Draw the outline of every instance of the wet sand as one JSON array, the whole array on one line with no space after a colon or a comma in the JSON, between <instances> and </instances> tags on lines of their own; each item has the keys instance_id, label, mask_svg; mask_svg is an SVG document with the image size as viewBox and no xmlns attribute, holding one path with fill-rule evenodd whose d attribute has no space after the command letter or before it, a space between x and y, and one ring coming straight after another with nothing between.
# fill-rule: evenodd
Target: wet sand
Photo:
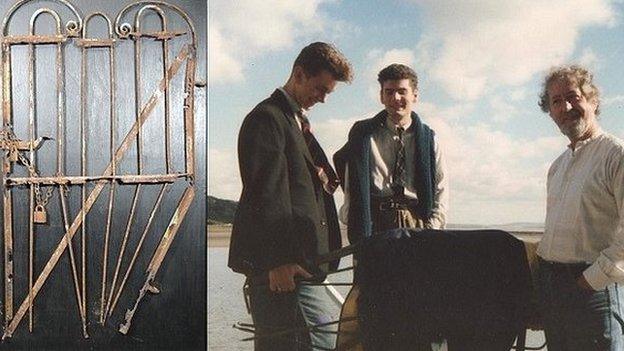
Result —
<instances>
[{"instance_id":1,"label":"wet sand","mask_svg":"<svg viewBox=\"0 0 624 351\"><path fill-rule=\"evenodd\" d=\"M209 232L208 237L208 247L211 248L219 248L228 247L229 245L230 235L230 231L223 231L219 232Z\"/></svg>"}]
</instances>

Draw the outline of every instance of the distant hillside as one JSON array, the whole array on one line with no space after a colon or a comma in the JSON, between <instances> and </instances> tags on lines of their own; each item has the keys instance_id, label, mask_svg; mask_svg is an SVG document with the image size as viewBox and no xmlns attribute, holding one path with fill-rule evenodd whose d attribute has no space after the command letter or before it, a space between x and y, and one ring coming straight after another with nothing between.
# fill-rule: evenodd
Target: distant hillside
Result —
<instances>
[{"instance_id":1,"label":"distant hillside","mask_svg":"<svg viewBox=\"0 0 624 351\"><path fill-rule=\"evenodd\" d=\"M207 200L208 210L208 214L207 218L208 224L218 224L231 223L233 222L238 203L235 201L220 199L209 195ZM489 228L510 231L529 231L543 232L543 223L529 223L520 222L516 223L512 223L492 225L470 224L448 224L447 229L465 230L482 229Z\"/></svg>"},{"instance_id":2,"label":"distant hillside","mask_svg":"<svg viewBox=\"0 0 624 351\"><path fill-rule=\"evenodd\" d=\"M208 214L207 218L208 224L231 223L233 222L235 213L238 205L237 201L226 200L220 199L212 196L208 196L207 203L208 208L207 213Z\"/></svg>"},{"instance_id":3,"label":"distant hillside","mask_svg":"<svg viewBox=\"0 0 624 351\"><path fill-rule=\"evenodd\" d=\"M544 228L544 224L535 222L514 222L516 223L496 224L485 225L479 224L452 224L454 223L447 224L447 229L462 230L489 229L497 229L506 231L523 232L543 232Z\"/></svg>"}]
</instances>

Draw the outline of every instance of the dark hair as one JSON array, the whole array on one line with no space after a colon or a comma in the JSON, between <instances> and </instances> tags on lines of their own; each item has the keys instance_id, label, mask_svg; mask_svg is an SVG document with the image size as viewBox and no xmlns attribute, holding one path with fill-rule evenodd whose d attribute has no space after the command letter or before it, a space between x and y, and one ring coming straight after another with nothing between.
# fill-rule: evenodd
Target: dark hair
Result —
<instances>
[{"instance_id":1,"label":"dark hair","mask_svg":"<svg viewBox=\"0 0 624 351\"><path fill-rule=\"evenodd\" d=\"M321 71L326 70L338 81L347 82L351 82L353 78L353 70L348 60L336 47L331 44L320 42L315 42L303 48L297 57L293 66L300 66L308 76L313 76L318 75Z\"/></svg>"},{"instance_id":2,"label":"dark hair","mask_svg":"<svg viewBox=\"0 0 624 351\"><path fill-rule=\"evenodd\" d=\"M413 90L417 92L418 84L418 79L416 74L414 70L407 66L402 64L396 64L396 63L388 66L381 70L378 75L378 81L383 89L384 81L393 80L410 79L410 84Z\"/></svg>"},{"instance_id":3,"label":"dark hair","mask_svg":"<svg viewBox=\"0 0 624 351\"><path fill-rule=\"evenodd\" d=\"M548 90L551 84L556 81L561 81L573 83L576 83L584 97L588 100L595 100L597 104L595 114L597 117L600 113L600 94L599 89L593 84L593 75L586 69L578 65L570 65L568 66L561 66L552 68L548 75L545 78L542 87L542 91L538 105L541 107L542 111L548 113L550 109L550 97L548 93Z\"/></svg>"}]
</instances>

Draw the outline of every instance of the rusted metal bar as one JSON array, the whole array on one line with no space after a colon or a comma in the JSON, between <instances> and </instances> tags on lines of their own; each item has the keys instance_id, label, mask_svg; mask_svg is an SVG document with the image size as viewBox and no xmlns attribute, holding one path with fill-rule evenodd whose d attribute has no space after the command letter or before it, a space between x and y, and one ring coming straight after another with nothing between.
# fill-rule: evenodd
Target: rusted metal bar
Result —
<instances>
[{"instance_id":1,"label":"rusted metal bar","mask_svg":"<svg viewBox=\"0 0 624 351\"><path fill-rule=\"evenodd\" d=\"M185 153L186 167L185 172L190 175L189 177L193 182L195 174L195 159L194 146L195 142L194 135L194 95L195 81L196 59L196 47L194 46L190 49L189 58L186 64L185 87L184 114L185 149Z\"/></svg>"},{"instance_id":2,"label":"rusted metal bar","mask_svg":"<svg viewBox=\"0 0 624 351\"><path fill-rule=\"evenodd\" d=\"M186 173L179 173L175 174L153 175L130 175L108 176L68 176L46 177L9 177L5 178L4 184L9 187L32 184L51 185L66 185L83 184L89 182L108 182L115 181L126 184L153 184L166 182L167 183L171 183L180 178L188 177L190 175Z\"/></svg>"},{"instance_id":3,"label":"rusted metal bar","mask_svg":"<svg viewBox=\"0 0 624 351\"><path fill-rule=\"evenodd\" d=\"M168 40L180 36L187 34L187 31L167 31L165 28L161 31L149 32L139 32L141 31L132 32L130 35L134 37L142 37L151 38L155 40ZM139 27L135 27L138 29Z\"/></svg>"},{"instance_id":4,"label":"rusted metal bar","mask_svg":"<svg viewBox=\"0 0 624 351\"><path fill-rule=\"evenodd\" d=\"M12 212L13 208L12 195L11 191L5 186L3 190L3 227L4 249L4 306L5 320L4 325L7 326L13 317L13 223ZM8 128L12 123L12 108L11 85L11 52L9 44L2 44L2 104L3 124L4 128ZM12 165L8 156L3 159L2 166L2 175L4 179L12 170Z\"/></svg>"},{"instance_id":5,"label":"rusted metal bar","mask_svg":"<svg viewBox=\"0 0 624 351\"><path fill-rule=\"evenodd\" d=\"M4 302L5 306L5 328L13 317L13 244L12 221L12 199L10 190L5 189L3 193L4 207L3 219L4 221L4 247L5 293L5 298Z\"/></svg>"},{"instance_id":6,"label":"rusted metal bar","mask_svg":"<svg viewBox=\"0 0 624 351\"><path fill-rule=\"evenodd\" d=\"M134 71L135 75L135 83L134 87L135 91L135 113L136 119L138 122L140 113L140 108L142 105L141 99L142 95L141 88L142 88L141 79L141 49L140 40L138 37L134 42L134 63L135 67ZM139 128L137 138L137 172L140 176L142 173L142 128ZM165 86L167 86L169 82L165 82Z\"/></svg>"},{"instance_id":7,"label":"rusted metal bar","mask_svg":"<svg viewBox=\"0 0 624 351\"><path fill-rule=\"evenodd\" d=\"M37 150L41 145L43 141L50 138L44 137L40 137L32 141L28 140L27 141L19 140L11 141L11 143L5 140L0 140L0 149L8 150L9 148L14 147L19 151L30 151L30 149ZM10 97L10 91L9 94Z\"/></svg>"},{"instance_id":8,"label":"rusted metal bar","mask_svg":"<svg viewBox=\"0 0 624 351\"><path fill-rule=\"evenodd\" d=\"M100 322L103 326L105 322L105 301L107 276L108 260L108 253L110 232L112 220L113 207L114 201L115 187L115 183L111 182L110 186L108 208L106 226L105 231L103 259L102 278L101 296L100 307Z\"/></svg>"},{"instance_id":9,"label":"rusted metal bar","mask_svg":"<svg viewBox=\"0 0 624 351\"><path fill-rule=\"evenodd\" d=\"M178 205L149 264L147 269L145 282L139 292L138 298L132 308L126 312L124 322L119 327L119 331L123 334L127 334L131 325L132 320L139 304L147 292L156 293L160 291L153 285L155 277L166 255L191 204L195 195L195 191L193 187L187 187L184 192Z\"/></svg>"},{"instance_id":10,"label":"rusted metal bar","mask_svg":"<svg viewBox=\"0 0 624 351\"><path fill-rule=\"evenodd\" d=\"M170 107L170 100L168 84L165 89L164 95L164 110L165 118L164 122L165 142L165 153L166 173L168 174L172 171L171 158L171 136ZM164 38L162 42L163 60L163 76L165 81L169 81L167 75L167 69L169 65L169 46L168 39ZM163 31L166 31L166 18L163 14L163 22L162 20Z\"/></svg>"},{"instance_id":11,"label":"rusted metal bar","mask_svg":"<svg viewBox=\"0 0 624 351\"><path fill-rule=\"evenodd\" d=\"M8 44L16 45L27 44L29 45L34 44L57 44L64 43L67 39L65 36L57 34L58 35L36 35L32 34L30 35L25 35L9 36L2 39L3 43Z\"/></svg>"},{"instance_id":12,"label":"rusted metal bar","mask_svg":"<svg viewBox=\"0 0 624 351\"><path fill-rule=\"evenodd\" d=\"M139 121L134 124L115 153L115 162L118 162L125 154L137 136L139 128L143 125L153 110L164 89L164 82L162 79L156 91L152 95L142 110ZM61 240L35 282L31 291L33 300L34 299L58 262L67 245L66 240ZM23 301L12 319L3 334L3 340L12 336L25 314L29 307L28 298ZM188 45L185 45L172 63L169 69L169 79L173 78L188 55L189 51ZM96 184L87 199L85 206L79 211L89 212L106 184L104 181ZM81 223L81 215L78 213L69 229L66 233L71 241ZM111 174L112 165L110 163L102 175L106 176Z\"/></svg>"},{"instance_id":13,"label":"rusted metal bar","mask_svg":"<svg viewBox=\"0 0 624 351\"><path fill-rule=\"evenodd\" d=\"M29 320L28 327L30 332L32 332L33 324L33 302L32 290L33 286L34 252L34 205L35 185L30 183L29 190L29 211L28 254L28 281L29 287L28 298L29 306L28 310ZM30 141L36 138L35 122L36 116L36 108L35 91L36 87L35 83L36 75L35 71L36 67L35 62L35 47L33 43L28 43L28 80L29 102L29 116L28 133ZM35 21L38 16L43 13L49 13L57 22L57 35L59 31L59 24L60 20L56 14L50 10L43 8L34 12L30 19L29 26L29 34L34 37L35 27ZM31 143L29 151L30 164L36 168L36 160L34 150ZM33 169L29 168L29 176L34 177Z\"/></svg>"},{"instance_id":14,"label":"rusted metal bar","mask_svg":"<svg viewBox=\"0 0 624 351\"><path fill-rule=\"evenodd\" d=\"M112 314L132 269L136 259L137 258L145 238L151 227L154 218L157 211L160 207L161 202L164 196L165 192L167 188L167 184L164 184L161 188L158 196L142 234L125 274L118 289L114 299L108 312L108 316L109 318Z\"/></svg>"},{"instance_id":15,"label":"rusted metal bar","mask_svg":"<svg viewBox=\"0 0 624 351\"><path fill-rule=\"evenodd\" d=\"M33 312L32 308L34 300L34 296L32 295L33 285L33 273L34 265L33 261L34 241L34 187L31 185L29 193L29 234L28 238L29 242L28 278L29 286L28 301L29 305L28 309L29 317L29 332L32 332L33 326Z\"/></svg>"},{"instance_id":16,"label":"rusted metal bar","mask_svg":"<svg viewBox=\"0 0 624 351\"><path fill-rule=\"evenodd\" d=\"M81 38L83 39L78 39L74 40L74 43L79 47L83 48L102 47L112 47L115 45L116 41L115 39L109 39L103 38L105 39L87 38Z\"/></svg>"},{"instance_id":17,"label":"rusted metal bar","mask_svg":"<svg viewBox=\"0 0 624 351\"><path fill-rule=\"evenodd\" d=\"M77 272L72 242L72 238L69 234L69 223L68 212L65 197L64 191L60 185L59 188L59 195L61 202L63 220L63 224L65 231L64 237L68 250L70 258L70 262L75 290L79 311L80 317L82 322L83 334L84 338L88 338L86 327L86 314L85 316L83 305L85 301L82 300L78 281ZM33 290L31 287L30 294L31 296L33 294Z\"/></svg>"},{"instance_id":18,"label":"rusted metal bar","mask_svg":"<svg viewBox=\"0 0 624 351\"><path fill-rule=\"evenodd\" d=\"M86 65L87 61L86 48L82 46L81 51L80 78L80 110L79 119L80 141L80 147L81 161L80 172L81 176L87 176L86 165L86 137L85 122L86 116L87 84ZM86 261L85 253L86 239L86 229L87 225L85 212L80 212L82 222L80 227L81 235L81 277L82 287L81 294L83 303L80 312L82 317L85 313L84 308L86 304ZM86 200L85 193L85 183L80 186L81 208L84 208ZM83 30L83 39L86 35L88 26L88 18L86 18L84 23L85 27Z\"/></svg>"},{"instance_id":19,"label":"rusted metal bar","mask_svg":"<svg viewBox=\"0 0 624 351\"><path fill-rule=\"evenodd\" d=\"M136 210L138 200L141 189L141 183L136 187L131 208L123 238L119 253L117 260L113 278L111 285L107 303L106 304L104 316L104 322L106 322L106 318L111 314L108 313L111 301L113 297L114 289L116 285L118 276L126 246L129 235L133 222Z\"/></svg>"}]
</instances>

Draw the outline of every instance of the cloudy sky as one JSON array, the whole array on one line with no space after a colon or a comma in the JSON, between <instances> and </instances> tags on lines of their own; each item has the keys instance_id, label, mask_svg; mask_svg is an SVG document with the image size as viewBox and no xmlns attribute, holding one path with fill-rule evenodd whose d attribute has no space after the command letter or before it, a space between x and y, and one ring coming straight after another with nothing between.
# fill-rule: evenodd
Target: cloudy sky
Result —
<instances>
[{"instance_id":1,"label":"cloudy sky","mask_svg":"<svg viewBox=\"0 0 624 351\"><path fill-rule=\"evenodd\" d=\"M294 59L302 47L313 41L331 41L349 58L357 74L352 85L340 84L324 104L315 105L310 114L313 130L329 155L344 144L349 129L356 120L371 117L381 109L376 73L385 65L396 62L411 65L419 75L420 98L415 110L438 134L449 167L451 203L449 217L451 223L498 224L517 222L543 222L545 214L545 180L548 166L566 147L567 141L537 104L542 78L552 66L565 63L581 63L593 70L602 92L601 123L604 130L624 139L624 17L624 1L590 0L479 0L390 0L386 1L324 0L209 0L209 195L238 201L241 189L236 148L238 130L245 115L287 79ZM341 205L343 194L337 193L336 200Z\"/></svg>"}]
</instances>

